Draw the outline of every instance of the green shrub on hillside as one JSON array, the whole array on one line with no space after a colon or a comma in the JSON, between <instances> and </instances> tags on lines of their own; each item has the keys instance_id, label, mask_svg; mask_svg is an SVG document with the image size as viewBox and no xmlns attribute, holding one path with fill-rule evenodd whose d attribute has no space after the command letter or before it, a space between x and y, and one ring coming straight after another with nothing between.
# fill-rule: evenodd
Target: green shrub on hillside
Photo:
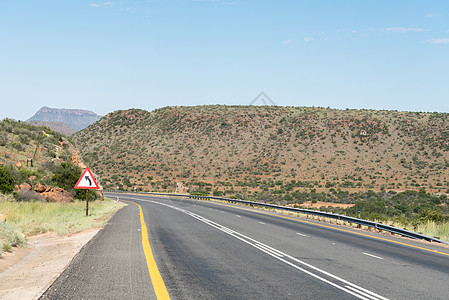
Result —
<instances>
[{"instance_id":1,"label":"green shrub on hillside","mask_svg":"<svg viewBox=\"0 0 449 300\"><path fill-rule=\"evenodd\" d=\"M82 173L81 168L75 165L66 162L62 162L59 166L55 171L52 180L60 187L68 191L73 189L76 184Z\"/></svg>"},{"instance_id":2,"label":"green shrub on hillside","mask_svg":"<svg viewBox=\"0 0 449 300\"><path fill-rule=\"evenodd\" d=\"M13 148L19 151L25 151L25 148L20 142L16 141L14 142L12 142L11 145Z\"/></svg>"},{"instance_id":3,"label":"green shrub on hillside","mask_svg":"<svg viewBox=\"0 0 449 300\"><path fill-rule=\"evenodd\" d=\"M0 146L4 146L7 145L8 141L8 136L5 134L0 134Z\"/></svg>"},{"instance_id":4,"label":"green shrub on hillside","mask_svg":"<svg viewBox=\"0 0 449 300\"><path fill-rule=\"evenodd\" d=\"M14 179L11 175L9 171L5 167L0 165L0 192L4 194L12 192L14 187Z\"/></svg>"}]
</instances>

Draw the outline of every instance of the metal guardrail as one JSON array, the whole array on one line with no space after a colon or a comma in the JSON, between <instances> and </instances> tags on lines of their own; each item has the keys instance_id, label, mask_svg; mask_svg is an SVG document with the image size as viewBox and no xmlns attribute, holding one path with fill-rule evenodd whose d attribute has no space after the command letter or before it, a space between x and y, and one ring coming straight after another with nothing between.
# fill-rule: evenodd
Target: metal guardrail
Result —
<instances>
[{"instance_id":1,"label":"metal guardrail","mask_svg":"<svg viewBox=\"0 0 449 300\"><path fill-rule=\"evenodd\" d=\"M211 196L204 196L185 194L158 193L144 192L120 191L118 190L106 190L103 192L118 193L123 193L144 194L160 196L179 197L191 199L212 200L217 200L250 205L289 211L294 212L325 217L349 222L364 226L375 228L379 230L384 230L396 234L410 238L425 240L431 242L435 242L447 244L449 245L449 243L436 238L392 226L380 223L333 213L319 211L306 209L296 208L265 203L234 199Z\"/></svg>"}]
</instances>

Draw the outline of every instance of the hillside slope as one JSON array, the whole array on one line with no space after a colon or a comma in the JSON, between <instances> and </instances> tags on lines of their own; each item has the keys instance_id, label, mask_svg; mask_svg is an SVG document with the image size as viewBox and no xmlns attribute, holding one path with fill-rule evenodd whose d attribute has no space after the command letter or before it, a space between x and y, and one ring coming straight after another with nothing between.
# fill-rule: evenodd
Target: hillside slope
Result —
<instances>
[{"instance_id":1,"label":"hillside slope","mask_svg":"<svg viewBox=\"0 0 449 300\"><path fill-rule=\"evenodd\" d=\"M67 125L63 123L59 122L54 122L36 121L26 121L29 123L33 125L38 127L41 126L47 127L56 132L69 136L75 133L76 131Z\"/></svg>"},{"instance_id":2,"label":"hillside slope","mask_svg":"<svg viewBox=\"0 0 449 300\"><path fill-rule=\"evenodd\" d=\"M78 150L74 147L71 141L63 135L48 128L43 126L34 126L26 122L17 121L7 118L0 121L0 166L6 168L14 180L14 185L20 186L23 182L33 187L37 184L41 184L55 188L60 187L65 188L74 194L73 186L62 186L60 181L64 183L69 180L70 172L64 173L59 181L53 177L60 168L62 163L66 163L66 167L70 168L80 173L74 180L78 179L84 166ZM30 199L35 196L30 195Z\"/></svg>"},{"instance_id":3,"label":"hillside slope","mask_svg":"<svg viewBox=\"0 0 449 300\"><path fill-rule=\"evenodd\" d=\"M134 109L110 113L95 124L73 135L73 139L85 162L101 176L105 187L136 188L144 190L175 190L176 182L182 182L192 190L230 196L239 193L253 194L266 192L287 195L295 191L328 191L334 189L353 191L366 190L386 190L425 189L430 192L446 192L448 188L449 146L449 114L366 110L340 110L323 108L257 106L198 106L194 107L167 107L150 112Z\"/></svg>"},{"instance_id":4,"label":"hillside slope","mask_svg":"<svg viewBox=\"0 0 449 300\"><path fill-rule=\"evenodd\" d=\"M39 167L52 164L57 161L71 161L71 157L76 150L66 137L59 133L51 130L50 128L42 126L35 126L25 122L16 121L11 119L4 119L0 121L0 165L15 165L22 168L29 164L31 159L34 157L34 166Z\"/></svg>"}]
</instances>

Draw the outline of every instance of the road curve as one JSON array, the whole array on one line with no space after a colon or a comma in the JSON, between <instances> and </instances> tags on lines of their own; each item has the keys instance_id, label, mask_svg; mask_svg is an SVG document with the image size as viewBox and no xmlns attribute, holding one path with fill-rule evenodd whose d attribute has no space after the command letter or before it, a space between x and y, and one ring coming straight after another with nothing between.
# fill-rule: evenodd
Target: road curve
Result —
<instances>
[{"instance_id":1,"label":"road curve","mask_svg":"<svg viewBox=\"0 0 449 300\"><path fill-rule=\"evenodd\" d=\"M371 233L367 233L336 226L271 214L237 206L207 201L200 201L139 195L129 195L119 194L120 200L138 203L142 208L153 254L166 287L172 299L424 299L448 299L447 283L449 278L449 253L448 249L418 242ZM144 272L142 265L146 266L141 243L136 239L137 250L132 250L135 261L126 268L137 268L136 277L126 277L126 282L133 284L134 288L123 293L130 299L147 299L154 296L154 291L143 285L150 283L148 271ZM72 276L86 282L91 280L89 276L104 276L105 282L117 280L98 274L96 268L92 268L93 275L88 275L86 270L63 274L49 291L61 289L57 282L65 276L65 285L70 285ZM123 210L130 212L137 223L139 215L133 203ZM100 293L108 298L117 298L111 291L100 287ZM58 294L46 293L47 299L56 298ZM83 257L83 253L89 249L84 249L78 257ZM86 300L85 294L77 294ZM115 193L107 195L115 198ZM120 233L115 233L119 240ZM117 259L117 263L125 263Z\"/></svg>"}]
</instances>

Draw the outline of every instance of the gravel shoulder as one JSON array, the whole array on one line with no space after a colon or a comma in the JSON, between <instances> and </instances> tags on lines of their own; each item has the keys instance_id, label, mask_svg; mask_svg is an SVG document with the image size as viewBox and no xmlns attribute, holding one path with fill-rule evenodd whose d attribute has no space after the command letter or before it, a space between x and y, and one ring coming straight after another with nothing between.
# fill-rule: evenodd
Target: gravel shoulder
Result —
<instances>
[{"instance_id":1,"label":"gravel shoulder","mask_svg":"<svg viewBox=\"0 0 449 300\"><path fill-rule=\"evenodd\" d=\"M0 299L38 299L65 269L82 247L98 233L101 228L89 230L69 236L59 236L54 233L48 233L29 238L29 243L28 248L17 248L11 253L5 253L3 258L0 261Z\"/></svg>"}]
</instances>

